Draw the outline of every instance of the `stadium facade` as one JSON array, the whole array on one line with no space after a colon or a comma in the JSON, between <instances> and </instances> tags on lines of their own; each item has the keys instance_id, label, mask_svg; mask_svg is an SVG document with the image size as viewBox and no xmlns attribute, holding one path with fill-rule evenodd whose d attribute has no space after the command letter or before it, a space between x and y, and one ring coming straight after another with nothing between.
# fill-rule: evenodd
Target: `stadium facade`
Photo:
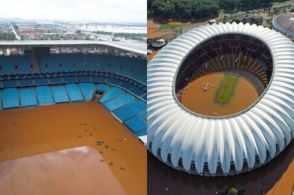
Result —
<instances>
[{"instance_id":1,"label":"stadium facade","mask_svg":"<svg viewBox=\"0 0 294 195\"><path fill-rule=\"evenodd\" d=\"M148 65L147 73L148 131L148 140L147 144L148 150L160 160L173 168L193 174L208 176L221 176L234 175L249 171L265 164L277 156L290 143L294 136L294 86L294 44L282 34L261 26L239 23L209 25L194 29L177 38L160 51ZM244 110L228 115L210 116L193 112L182 105L177 96L177 91L181 86L186 85L191 72L200 71L203 64L213 56L222 62L223 55L227 53L233 54L241 51L246 54L244 58L236 57L227 58L225 63L213 66L212 71L231 69L236 69L244 71L250 71L263 81L265 88L256 101ZM259 63L258 67L251 63L247 63L252 59ZM243 66L239 66L242 59Z\"/></svg>"}]
</instances>

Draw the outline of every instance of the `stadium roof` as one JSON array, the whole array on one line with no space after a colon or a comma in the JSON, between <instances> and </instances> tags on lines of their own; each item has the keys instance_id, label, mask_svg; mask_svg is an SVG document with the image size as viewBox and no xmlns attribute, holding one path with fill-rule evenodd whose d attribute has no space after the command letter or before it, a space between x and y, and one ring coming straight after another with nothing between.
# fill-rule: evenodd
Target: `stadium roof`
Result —
<instances>
[{"instance_id":1,"label":"stadium roof","mask_svg":"<svg viewBox=\"0 0 294 195\"><path fill-rule=\"evenodd\" d=\"M279 15L274 18L272 24L273 22L273 27L280 32L290 37L290 38L294 38L294 13L284 13Z\"/></svg>"},{"instance_id":2,"label":"stadium roof","mask_svg":"<svg viewBox=\"0 0 294 195\"><path fill-rule=\"evenodd\" d=\"M191 30L173 41L161 50L148 65L147 89L148 117L148 149L161 160L170 166L191 173L210 176L217 175L232 175L251 170L268 162L283 150L293 138L294 132L294 44L284 36L277 32L261 26L247 24L226 23L205 26ZM271 80L263 94L254 105L243 112L227 117L218 118L208 117L190 112L179 103L175 93L175 85L177 74L184 59L195 47L214 36L235 33L251 36L262 41L270 50L273 60L273 71ZM249 167L243 167L245 161Z\"/></svg>"},{"instance_id":3,"label":"stadium roof","mask_svg":"<svg viewBox=\"0 0 294 195\"><path fill-rule=\"evenodd\" d=\"M145 42L133 41L99 41L77 40L33 40L31 41L0 41L0 47L27 47L32 46L37 47L44 46L42 47L63 46L67 47L72 46L107 46L123 50L145 56L147 55L147 49L146 44Z\"/></svg>"}]
</instances>

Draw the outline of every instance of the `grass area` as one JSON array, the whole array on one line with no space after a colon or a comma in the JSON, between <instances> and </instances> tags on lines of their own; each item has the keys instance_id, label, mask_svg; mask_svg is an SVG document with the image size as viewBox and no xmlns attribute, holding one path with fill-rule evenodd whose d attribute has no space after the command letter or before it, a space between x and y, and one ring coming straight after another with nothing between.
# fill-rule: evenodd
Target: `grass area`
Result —
<instances>
[{"instance_id":1,"label":"grass area","mask_svg":"<svg viewBox=\"0 0 294 195\"><path fill-rule=\"evenodd\" d=\"M168 23L160 25L159 30L173 30L174 28L183 26L186 24L178 23Z\"/></svg>"},{"instance_id":2,"label":"grass area","mask_svg":"<svg viewBox=\"0 0 294 195\"><path fill-rule=\"evenodd\" d=\"M239 76L235 74L230 74L226 73L224 78L219 87L216 93L215 100L217 103L224 104L228 103L232 96L235 89L236 84L238 80Z\"/></svg>"}]
</instances>

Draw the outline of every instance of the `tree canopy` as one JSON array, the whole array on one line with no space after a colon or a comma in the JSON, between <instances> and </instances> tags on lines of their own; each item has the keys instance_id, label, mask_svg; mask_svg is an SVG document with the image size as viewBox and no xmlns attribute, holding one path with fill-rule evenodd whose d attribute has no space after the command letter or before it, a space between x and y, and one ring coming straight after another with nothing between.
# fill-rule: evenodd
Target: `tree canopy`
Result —
<instances>
[{"instance_id":1,"label":"tree canopy","mask_svg":"<svg viewBox=\"0 0 294 195\"><path fill-rule=\"evenodd\" d=\"M273 2L278 2L286 0L147 0L148 10L148 17L155 17L165 19L175 19L184 20L189 19L187 20L202 18L217 15L222 8L226 12L244 11L259 8L263 8L271 6Z\"/></svg>"},{"instance_id":2,"label":"tree canopy","mask_svg":"<svg viewBox=\"0 0 294 195\"><path fill-rule=\"evenodd\" d=\"M191 19L195 18L204 17L217 14L220 8L218 2L219 1L213 0L148 0L148 15L151 17L167 18L184 20L185 19Z\"/></svg>"},{"instance_id":3,"label":"tree canopy","mask_svg":"<svg viewBox=\"0 0 294 195\"><path fill-rule=\"evenodd\" d=\"M15 40L16 38L14 34L15 33L5 32L0 32L0 40Z\"/></svg>"}]
</instances>

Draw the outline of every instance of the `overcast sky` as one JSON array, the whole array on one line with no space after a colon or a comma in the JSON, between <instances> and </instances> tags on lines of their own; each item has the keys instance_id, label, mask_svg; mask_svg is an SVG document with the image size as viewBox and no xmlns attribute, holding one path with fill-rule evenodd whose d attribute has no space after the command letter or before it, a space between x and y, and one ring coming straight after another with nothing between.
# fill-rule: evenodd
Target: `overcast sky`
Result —
<instances>
[{"instance_id":1,"label":"overcast sky","mask_svg":"<svg viewBox=\"0 0 294 195\"><path fill-rule=\"evenodd\" d=\"M56 19L60 20L83 21L85 20L101 22L135 22L146 23L147 9L147 0L1 0L0 7L0 18L12 18L35 19Z\"/></svg>"}]
</instances>

